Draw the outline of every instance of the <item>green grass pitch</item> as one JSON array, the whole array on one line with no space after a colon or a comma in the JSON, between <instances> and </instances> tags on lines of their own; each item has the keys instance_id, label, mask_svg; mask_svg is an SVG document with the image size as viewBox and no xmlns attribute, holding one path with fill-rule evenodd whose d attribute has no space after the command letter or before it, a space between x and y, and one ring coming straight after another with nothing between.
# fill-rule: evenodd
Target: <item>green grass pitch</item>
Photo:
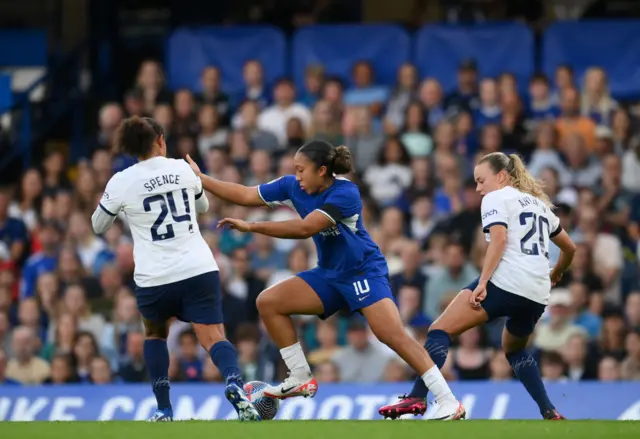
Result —
<instances>
[{"instance_id":1,"label":"green grass pitch","mask_svg":"<svg viewBox=\"0 0 640 439\"><path fill-rule=\"evenodd\" d=\"M459 422L379 421L280 421L256 423L240 423L236 421L189 421L151 424L143 422L66 422L0 423L0 438L15 439L137 439L141 438L160 439L244 439L260 437L279 439L356 439L360 436L367 439L391 439L398 438L443 439L447 438L462 439L531 439L548 438L571 439L640 439L640 422L634 421L469 421Z\"/></svg>"}]
</instances>

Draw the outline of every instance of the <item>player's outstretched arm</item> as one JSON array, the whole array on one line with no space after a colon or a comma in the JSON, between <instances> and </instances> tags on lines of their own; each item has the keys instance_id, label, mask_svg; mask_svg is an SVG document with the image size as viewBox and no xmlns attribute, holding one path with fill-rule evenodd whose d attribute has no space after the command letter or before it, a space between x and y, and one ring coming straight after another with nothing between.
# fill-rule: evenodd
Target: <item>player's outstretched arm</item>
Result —
<instances>
[{"instance_id":1,"label":"player's outstretched arm","mask_svg":"<svg viewBox=\"0 0 640 439\"><path fill-rule=\"evenodd\" d=\"M195 163L188 154L185 158L195 173L201 180L204 189L225 201L239 205L252 207L265 206L265 203L260 196L257 187L249 187L234 183L217 180L202 173L196 163Z\"/></svg>"},{"instance_id":2,"label":"player's outstretched arm","mask_svg":"<svg viewBox=\"0 0 640 439\"><path fill-rule=\"evenodd\" d=\"M243 232L248 232L257 233L277 238L288 239L306 239L334 225L333 221L324 214L316 210L309 214L303 219L297 219L284 221L248 223L244 221L236 219L226 218L219 222L218 227L222 227L226 225L233 229Z\"/></svg>"},{"instance_id":3,"label":"player's outstretched arm","mask_svg":"<svg viewBox=\"0 0 640 439\"><path fill-rule=\"evenodd\" d=\"M571 264L576 250L576 246L569 236L566 231L562 230L562 231L550 239L559 247L561 251L557 262L550 274L550 277L553 285L560 281L564 272Z\"/></svg>"}]
</instances>

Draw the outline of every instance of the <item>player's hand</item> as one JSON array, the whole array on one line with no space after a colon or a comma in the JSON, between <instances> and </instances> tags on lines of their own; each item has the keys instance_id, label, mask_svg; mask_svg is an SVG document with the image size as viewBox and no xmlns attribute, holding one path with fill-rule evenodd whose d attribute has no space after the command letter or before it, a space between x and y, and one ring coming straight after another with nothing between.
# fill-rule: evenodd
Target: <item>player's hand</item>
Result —
<instances>
[{"instance_id":1,"label":"player's hand","mask_svg":"<svg viewBox=\"0 0 640 439\"><path fill-rule=\"evenodd\" d=\"M478 308L481 306L481 302L485 299L487 294L486 287L486 283L481 282L477 286L472 293L470 297L470 303L474 308Z\"/></svg>"},{"instance_id":2,"label":"player's hand","mask_svg":"<svg viewBox=\"0 0 640 439\"><path fill-rule=\"evenodd\" d=\"M193 160L188 153L186 156L186 159L191 168L197 176L200 176L201 175L201 171L199 167Z\"/></svg>"},{"instance_id":3,"label":"player's hand","mask_svg":"<svg viewBox=\"0 0 640 439\"><path fill-rule=\"evenodd\" d=\"M221 228L227 225L231 229L236 230L242 232L251 232L251 225L243 220L230 218L225 218L218 222L217 228Z\"/></svg>"},{"instance_id":4,"label":"player's hand","mask_svg":"<svg viewBox=\"0 0 640 439\"><path fill-rule=\"evenodd\" d=\"M554 270L552 270L550 274L550 278L552 286L553 287L555 287L557 283L559 283L561 280L563 276L563 273L561 272L557 272Z\"/></svg>"}]
</instances>

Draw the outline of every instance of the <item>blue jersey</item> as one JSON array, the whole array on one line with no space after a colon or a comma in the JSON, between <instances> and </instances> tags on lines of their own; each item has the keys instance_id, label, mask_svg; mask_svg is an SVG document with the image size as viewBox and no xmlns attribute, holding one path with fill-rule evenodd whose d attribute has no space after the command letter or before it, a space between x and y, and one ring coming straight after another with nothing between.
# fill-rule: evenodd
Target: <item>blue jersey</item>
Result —
<instances>
[{"instance_id":1,"label":"blue jersey","mask_svg":"<svg viewBox=\"0 0 640 439\"><path fill-rule=\"evenodd\" d=\"M343 178L336 178L331 186L321 193L310 195L302 190L295 176L285 176L259 186L258 191L264 202L271 207L282 205L294 208L303 219L317 209L333 222L334 226L321 232L313 237L318 252L318 266L327 278L343 278L362 275L372 277L388 275L388 267L384 257L363 226L361 216L362 204L358 187L353 183Z\"/></svg>"}]
</instances>

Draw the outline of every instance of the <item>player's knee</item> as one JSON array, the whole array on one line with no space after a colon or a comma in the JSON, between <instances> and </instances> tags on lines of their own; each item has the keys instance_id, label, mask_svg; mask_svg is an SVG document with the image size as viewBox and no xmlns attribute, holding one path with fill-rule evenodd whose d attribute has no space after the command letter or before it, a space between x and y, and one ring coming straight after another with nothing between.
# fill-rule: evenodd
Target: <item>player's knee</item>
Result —
<instances>
[{"instance_id":1,"label":"player's knee","mask_svg":"<svg viewBox=\"0 0 640 439\"><path fill-rule=\"evenodd\" d=\"M273 314L277 312L277 308L278 302L274 294L272 294L268 291L264 291L259 294L256 300L256 306L261 316Z\"/></svg>"}]
</instances>

